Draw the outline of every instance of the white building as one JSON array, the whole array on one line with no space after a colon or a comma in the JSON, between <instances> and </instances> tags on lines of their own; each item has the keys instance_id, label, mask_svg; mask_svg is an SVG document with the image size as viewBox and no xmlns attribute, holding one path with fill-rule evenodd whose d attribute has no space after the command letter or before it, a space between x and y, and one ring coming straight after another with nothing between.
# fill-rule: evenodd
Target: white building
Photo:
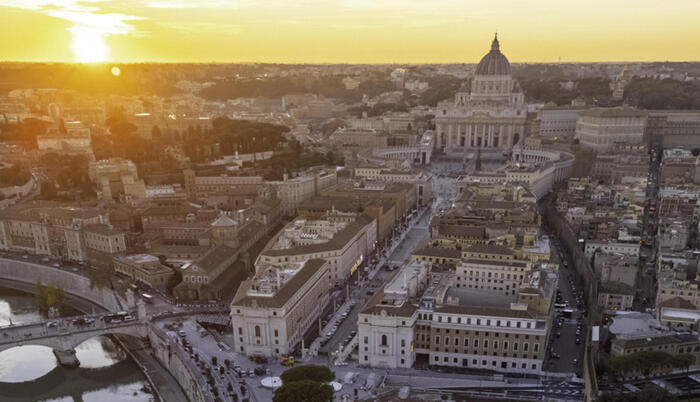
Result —
<instances>
[{"instance_id":1,"label":"white building","mask_svg":"<svg viewBox=\"0 0 700 402\"><path fill-rule=\"evenodd\" d=\"M290 353L300 344L306 331L318 320L329 299L328 262L318 259L289 263L282 266L260 265L256 267L256 275L242 283L231 304L231 319L233 330L233 350L251 356L277 356Z\"/></svg>"},{"instance_id":2,"label":"white building","mask_svg":"<svg viewBox=\"0 0 700 402\"><path fill-rule=\"evenodd\" d=\"M646 114L636 109L628 107L617 107L615 108L593 108L580 112L577 122L575 138L579 140L582 146L597 152L604 152L613 150L616 144L634 145L642 142L647 120Z\"/></svg>"}]
</instances>

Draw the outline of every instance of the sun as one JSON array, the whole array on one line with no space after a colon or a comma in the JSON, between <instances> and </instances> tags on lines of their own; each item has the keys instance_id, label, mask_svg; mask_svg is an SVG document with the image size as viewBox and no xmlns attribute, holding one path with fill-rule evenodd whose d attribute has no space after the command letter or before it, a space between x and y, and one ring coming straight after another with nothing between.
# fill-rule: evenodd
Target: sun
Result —
<instances>
[{"instance_id":1,"label":"sun","mask_svg":"<svg viewBox=\"0 0 700 402\"><path fill-rule=\"evenodd\" d=\"M121 71L119 67L115 66L111 68L111 72L114 77L119 76L121 73Z\"/></svg>"},{"instance_id":2,"label":"sun","mask_svg":"<svg viewBox=\"0 0 700 402\"><path fill-rule=\"evenodd\" d=\"M81 63L102 62L110 60L110 51L103 34L97 30L87 27L75 27L71 29L72 35L72 40L71 47L76 61Z\"/></svg>"}]
</instances>

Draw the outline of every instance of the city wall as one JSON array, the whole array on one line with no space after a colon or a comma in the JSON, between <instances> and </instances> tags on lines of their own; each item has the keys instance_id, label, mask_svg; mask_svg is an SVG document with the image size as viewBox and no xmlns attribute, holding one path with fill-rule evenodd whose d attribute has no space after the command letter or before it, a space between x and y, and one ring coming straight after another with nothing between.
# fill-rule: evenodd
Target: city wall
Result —
<instances>
[{"instance_id":1,"label":"city wall","mask_svg":"<svg viewBox=\"0 0 700 402\"><path fill-rule=\"evenodd\" d=\"M148 326L148 337L155 355L159 362L165 367L167 367L170 373L177 381L189 400L193 402L202 402L214 399L203 394L207 387L203 376L199 375L197 368L192 361L181 348L176 345L163 331L150 323Z\"/></svg>"},{"instance_id":2,"label":"city wall","mask_svg":"<svg viewBox=\"0 0 700 402\"><path fill-rule=\"evenodd\" d=\"M62 289L67 293L80 297L101 306L110 311L115 312L121 310L119 302L111 289L95 287L91 288L90 283L90 279L81 275L42 265L29 262L0 258L0 277L20 282L31 284L35 284L38 282L45 285L52 284Z\"/></svg>"}]
</instances>

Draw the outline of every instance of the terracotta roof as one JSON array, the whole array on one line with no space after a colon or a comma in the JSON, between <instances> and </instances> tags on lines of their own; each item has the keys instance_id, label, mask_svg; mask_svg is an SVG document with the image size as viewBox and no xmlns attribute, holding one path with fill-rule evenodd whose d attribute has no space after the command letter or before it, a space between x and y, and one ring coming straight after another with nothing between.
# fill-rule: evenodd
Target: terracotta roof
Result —
<instances>
[{"instance_id":1,"label":"terracotta roof","mask_svg":"<svg viewBox=\"0 0 700 402\"><path fill-rule=\"evenodd\" d=\"M514 310L507 308L464 305L440 305L435 308L435 313L463 314L467 314L483 316L505 317L518 318L537 318L528 310Z\"/></svg>"},{"instance_id":2,"label":"terracotta roof","mask_svg":"<svg viewBox=\"0 0 700 402\"><path fill-rule=\"evenodd\" d=\"M645 113L636 109L628 107L615 107L613 108L593 108L585 110L579 112L579 116L602 117L642 117L647 115Z\"/></svg>"},{"instance_id":3,"label":"terracotta roof","mask_svg":"<svg viewBox=\"0 0 700 402\"><path fill-rule=\"evenodd\" d=\"M460 225L440 224L438 228L440 236L452 236L483 239L487 236L485 236L486 232L485 227L481 226L468 226Z\"/></svg>"},{"instance_id":4,"label":"terracotta roof","mask_svg":"<svg viewBox=\"0 0 700 402\"><path fill-rule=\"evenodd\" d=\"M506 247L498 245L490 244L473 244L468 248L463 251L466 253L476 253L493 254L512 255L515 253Z\"/></svg>"},{"instance_id":5,"label":"terracotta roof","mask_svg":"<svg viewBox=\"0 0 700 402\"><path fill-rule=\"evenodd\" d=\"M690 302L680 297L677 296L660 303L659 302L658 308L673 308L680 309L697 310L696 306Z\"/></svg>"},{"instance_id":6,"label":"terracotta roof","mask_svg":"<svg viewBox=\"0 0 700 402\"><path fill-rule=\"evenodd\" d=\"M206 253L187 268L189 270L196 266L208 273L214 270L223 263L231 264L238 258L238 251L225 245L219 245L207 251Z\"/></svg>"},{"instance_id":7,"label":"terracotta roof","mask_svg":"<svg viewBox=\"0 0 700 402\"><path fill-rule=\"evenodd\" d=\"M425 247L416 250L411 254L416 255L434 257L440 257L457 259L461 258L461 251L454 249L439 247Z\"/></svg>"},{"instance_id":8,"label":"terracotta roof","mask_svg":"<svg viewBox=\"0 0 700 402\"><path fill-rule=\"evenodd\" d=\"M103 224L92 224L90 225L86 225L84 228L85 231L95 233L102 235L109 236L122 234L126 233L122 230L117 229L109 225Z\"/></svg>"}]
</instances>

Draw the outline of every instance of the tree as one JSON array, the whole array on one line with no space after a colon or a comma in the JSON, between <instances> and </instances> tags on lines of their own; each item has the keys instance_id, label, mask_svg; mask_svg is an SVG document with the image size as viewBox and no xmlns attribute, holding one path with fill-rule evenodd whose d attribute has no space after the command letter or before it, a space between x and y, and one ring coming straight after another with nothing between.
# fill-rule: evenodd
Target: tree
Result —
<instances>
[{"instance_id":1,"label":"tree","mask_svg":"<svg viewBox=\"0 0 700 402\"><path fill-rule=\"evenodd\" d=\"M291 368L283 372L281 376L283 383L287 383L304 380L311 380L321 382L331 382L335 377L334 373L327 367L318 365L309 364L307 365L302 365Z\"/></svg>"},{"instance_id":2,"label":"tree","mask_svg":"<svg viewBox=\"0 0 700 402\"><path fill-rule=\"evenodd\" d=\"M284 382L284 385L276 390L273 398L273 402L297 402L301 401L310 402L327 402L333 400L333 388L327 384L311 380L302 380L288 383Z\"/></svg>"},{"instance_id":3,"label":"tree","mask_svg":"<svg viewBox=\"0 0 700 402\"><path fill-rule=\"evenodd\" d=\"M112 268L98 268L90 270L89 274L90 280L90 289L98 288L99 289L109 287L111 283L112 273Z\"/></svg>"},{"instance_id":4,"label":"tree","mask_svg":"<svg viewBox=\"0 0 700 402\"><path fill-rule=\"evenodd\" d=\"M216 366L218 361L216 356L212 356L212 365Z\"/></svg>"},{"instance_id":5,"label":"tree","mask_svg":"<svg viewBox=\"0 0 700 402\"><path fill-rule=\"evenodd\" d=\"M692 155L698 157L696 156L700 155L700 148L693 148L691 151Z\"/></svg>"},{"instance_id":6,"label":"tree","mask_svg":"<svg viewBox=\"0 0 700 402\"><path fill-rule=\"evenodd\" d=\"M37 281L36 286L36 297L39 305L39 309L43 312L48 312L49 308L58 307L65 301L65 296L62 289L55 285L51 284L44 285Z\"/></svg>"}]
</instances>

